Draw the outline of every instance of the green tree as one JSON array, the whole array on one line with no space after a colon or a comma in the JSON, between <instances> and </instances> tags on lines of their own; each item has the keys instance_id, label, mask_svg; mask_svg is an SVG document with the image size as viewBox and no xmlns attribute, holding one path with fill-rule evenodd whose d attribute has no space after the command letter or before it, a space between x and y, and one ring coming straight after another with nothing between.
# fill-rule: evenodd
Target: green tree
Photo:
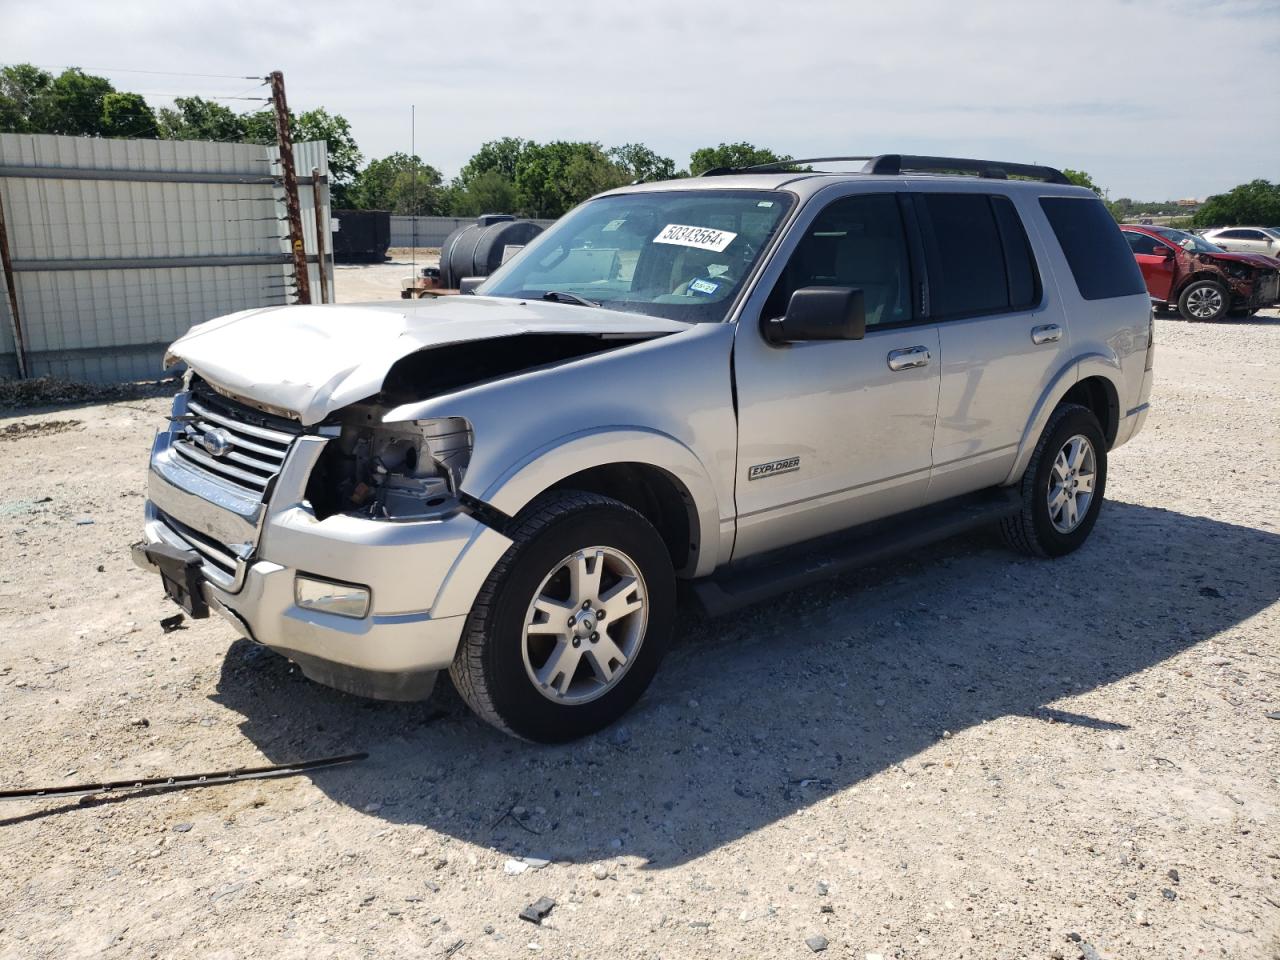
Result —
<instances>
[{"instance_id":1,"label":"green tree","mask_svg":"<svg viewBox=\"0 0 1280 960\"><path fill-rule=\"evenodd\" d=\"M518 165L522 156L528 148L535 146L532 142L519 138L505 137L500 139L484 143L463 167L458 176L457 183L464 188L469 185L472 179L488 172L495 172L514 184Z\"/></svg>"},{"instance_id":2,"label":"green tree","mask_svg":"<svg viewBox=\"0 0 1280 960\"><path fill-rule=\"evenodd\" d=\"M675 165L672 159L661 156L643 144L639 143L629 143L611 148L605 153L609 159L619 166L628 171L634 181L643 182L658 181L672 179L675 175Z\"/></svg>"},{"instance_id":3,"label":"green tree","mask_svg":"<svg viewBox=\"0 0 1280 960\"><path fill-rule=\"evenodd\" d=\"M1084 187L1093 191L1100 197L1105 198L1107 192L1096 183L1087 172L1065 168L1061 171L1071 183L1075 185Z\"/></svg>"},{"instance_id":4,"label":"green tree","mask_svg":"<svg viewBox=\"0 0 1280 960\"><path fill-rule=\"evenodd\" d=\"M0 69L0 131L94 136L106 133L104 122L104 99L115 90L107 79L86 74L77 68L68 69L56 77L29 64L23 64Z\"/></svg>"},{"instance_id":5,"label":"green tree","mask_svg":"<svg viewBox=\"0 0 1280 960\"><path fill-rule=\"evenodd\" d=\"M451 199L440 172L417 157L398 152L387 157L371 161L357 176L349 192L348 202L357 209L388 210L397 215L441 215L448 212Z\"/></svg>"},{"instance_id":6,"label":"green tree","mask_svg":"<svg viewBox=\"0 0 1280 960\"><path fill-rule=\"evenodd\" d=\"M120 138L153 139L158 138L158 126L155 114L142 96L137 94L114 92L106 95L103 100L101 132L103 136Z\"/></svg>"},{"instance_id":7,"label":"green tree","mask_svg":"<svg viewBox=\"0 0 1280 960\"><path fill-rule=\"evenodd\" d=\"M593 194L625 184L630 180L629 172L610 160L599 143L555 141L544 145L530 144L524 149L517 164L515 180L521 210L525 215L539 217L559 217L575 205Z\"/></svg>"},{"instance_id":8,"label":"green tree","mask_svg":"<svg viewBox=\"0 0 1280 960\"><path fill-rule=\"evenodd\" d=\"M105 97L114 91L112 84L105 78L86 74L78 68L70 68L55 78L47 93L46 128L42 132L57 134L93 136L105 134L103 110Z\"/></svg>"},{"instance_id":9,"label":"green tree","mask_svg":"<svg viewBox=\"0 0 1280 960\"><path fill-rule=\"evenodd\" d=\"M698 176L710 169L725 167L732 168L740 168L783 161L791 159L790 155L778 154L766 148L760 148L745 142L728 144L722 143L715 147L706 147L693 151L690 160L690 175Z\"/></svg>"},{"instance_id":10,"label":"green tree","mask_svg":"<svg viewBox=\"0 0 1280 960\"><path fill-rule=\"evenodd\" d=\"M1243 225L1280 226L1280 184L1274 184L1264 179L1257 179L1237 186L1223 194L1210 196L1194 215L1194 226L1201 227Z\"/></svg>"},{"instance_id":11,"label":"green tree","mask_svg":"<svg viewBox=\"0 0 1280 960\"><path fill-rule=\"evenodd\" d=\"M48 105L48 92L54 83L52 75L29 64L0 67L0 132L43 132L46 120L44 113Z\"/></svg>"},{"instance_id":12,"label":"green tree","mask_svg":"<svg viewBox=\"0 0 1280 960\"><path fill-rule=\"evenodd\" d=\"M231 142L246 140L243 119L225 105L199 97L175 98L174 108L161 108L158 117L158 134L161 139Z\"/></svg>"},{"instance_id":13,"label":"green tree","mask_svg":"<svg viewBox=\"0 0 1280 960\"><path fill-rule=\"evenodd\" d=\"M295 119L291 118L291 135L295 143L325 141L328 146L328 166L331 190L335 206L346 206L347 194L358 173L363 159L351 131L349 122L341 115L331 114L321 107L303 113Z\"/></svg>"},{"instance_id":14,"label":"green tree","mask_svg":"<svg viewBox=\"0 0 1280 960\"><path fill-rule=\"evenodd\" d=\"M452 215L461 217L478 216L485 213L513 213L519 210L518 192L513 181L495 169L472 176L465 186L454 184L450 210Z\"/></svg>"}]
</instances>

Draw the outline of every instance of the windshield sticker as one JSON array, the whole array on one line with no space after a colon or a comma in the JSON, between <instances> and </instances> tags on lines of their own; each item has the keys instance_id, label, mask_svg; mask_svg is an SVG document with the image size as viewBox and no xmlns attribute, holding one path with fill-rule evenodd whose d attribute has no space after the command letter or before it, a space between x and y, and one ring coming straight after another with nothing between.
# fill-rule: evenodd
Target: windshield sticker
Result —
<instances>
[{"instance_id":1,"label":"windshield sticker","mask_svg":"<svg viewBox=\"0 0 1280 960\"><path fill-rule=\"evenodd\" d=\"M602 232L612 232L616 231L626 222L625 218L621 219L615 219L609 222L602 228Z\"/></svg>"},{"instance_id":2,"label":"windshield sticker","mask_svg":"<svg viewBox=\"0 0 1280 960\"><path fill-rule=\"evenodd\" d=\"M691 281L688 288L691 291L703 294L710 295L715 294L719 288L719 284L711 281L699 278Z\"/></svg>"},{"instance_id":3,"label":"windshield sticker","mask_svg":"<svg viewBox=\"0 0 1280 960\"><path fill-rule=\"evenodd\" d=\"M756 204L758 208L772 208L774 201L760 201Z\"/></svg>"},{"instance_id":4,"label":"windshield sticker","mask_svg":"<svg viewBox=\"0 0 1280 960\"><path fill-rule=\"evenodd\" d=\"M676 224L669 224L654 238L653 242L678 245L717 252L723 252L736 237L737 233L709 228Z\"/></svg>"}]
</instances>

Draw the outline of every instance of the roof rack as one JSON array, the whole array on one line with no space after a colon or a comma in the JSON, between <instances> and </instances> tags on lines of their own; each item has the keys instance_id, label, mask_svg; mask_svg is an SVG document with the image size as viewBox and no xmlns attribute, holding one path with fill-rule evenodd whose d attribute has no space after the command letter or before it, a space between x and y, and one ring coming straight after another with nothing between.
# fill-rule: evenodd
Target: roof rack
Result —
<instances>
[{"instance_id":1,"label":"roof rack","mask_svg":"<svg viewBox=\"0 0 1280 960\"><path fill-rule=\"evenodd\" d=\"M801 165L837 161L865 161L860 173L893 176L908 172L934 173L976 176L989 179L1008 179L1012 177L1067 185L1071 183L1060 170L1047 166L966 158L889 154L874 156L845 156L808 158L778 161L741 168L721 167L705 171L701 176L715 176L753 172L784 170Z\"/></svg>"}]
</instances>

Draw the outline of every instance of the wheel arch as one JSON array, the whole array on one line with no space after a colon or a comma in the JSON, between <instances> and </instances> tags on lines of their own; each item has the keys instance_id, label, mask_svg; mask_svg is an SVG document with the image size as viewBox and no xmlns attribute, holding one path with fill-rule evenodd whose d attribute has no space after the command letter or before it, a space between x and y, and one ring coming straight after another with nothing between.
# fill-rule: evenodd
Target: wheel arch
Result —
<instances>
[{"instance_id":1,"label":"wheel arch","mask_svg":"<svg viewBox=\"0 0 1280 960\"><path fill-rule=\"evenodd\" d=\"M1203 281L1210 281L1220 284L1230 296L1231 292L1230 286L1225 275L1219 272L1208 270L1202 268L1184 277L1172 290L1168 299L1170 303L1176 304L1182 293L1187 287L1196 282Z\"/></svg>"},{"instance_id":2,"label":"wheel arch","mask_svg":"<svg viewBox=\"0 0 1280 960\"><path fill-rule=\"evenodd\" d=\"M668 545L676 571L685 576L702 576L714 569L724 551L721 541L726 526L714 486L703 464L688 447L666 434L639 426L586 432L561 438L528 455L525 459L496 480L477 498L508 515L515 515L541 493L559 489L578 489L610 496L634 508L652 522ZM728 522L728 537L732 537L731 510Z\"/></svg>"},{"instance_id":3,"label":"wheel arch","mask_svg":"<svg viewBox=\"0 0 1280 960\"><path fill-rule=\"evenodd\" d=\"M1120 394L1122 375L1119 357L1095 353L1076 358L1064 367L1043 392L1024 430L1013 466L1003 482L1007 485L1017 482L1022 476L1043 430L1054 410L1064 402L1078 403L1094 412L1102 426L1108 449L1115 443L1120 420Z\"/></svg>"}]
</instances>

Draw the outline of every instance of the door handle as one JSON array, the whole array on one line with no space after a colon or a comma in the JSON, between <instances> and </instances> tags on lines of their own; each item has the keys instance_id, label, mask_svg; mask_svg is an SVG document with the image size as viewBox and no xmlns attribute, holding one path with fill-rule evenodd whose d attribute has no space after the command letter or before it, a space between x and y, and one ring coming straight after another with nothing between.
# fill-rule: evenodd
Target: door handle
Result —
<instances>
[{"instance_id":1,"label":"door handle","mask_svg":"<svg viewBox=\"0 0 1280 960\"><path fill-rule=\"evenodd\" d=\"M893 350L888 353L887 360L889 368L894 371L899 371L927 366L930 361L931 355L927 347L923 345L919 345L911 347Z\"/></svg>"},{"instance_id":2,"label":"door handle","mask_svg":"<svg viewBox=\"0 0 1280 960\"><path fill-rule=\"evenodd\" d=\"M1062 337L1062 330L1060 326L1056 324L1048 324L1035 327L1031 330L1031 336L1033 343L1038 345L1047 343L1060 341Z\"/></svg>"}]
</instances>

